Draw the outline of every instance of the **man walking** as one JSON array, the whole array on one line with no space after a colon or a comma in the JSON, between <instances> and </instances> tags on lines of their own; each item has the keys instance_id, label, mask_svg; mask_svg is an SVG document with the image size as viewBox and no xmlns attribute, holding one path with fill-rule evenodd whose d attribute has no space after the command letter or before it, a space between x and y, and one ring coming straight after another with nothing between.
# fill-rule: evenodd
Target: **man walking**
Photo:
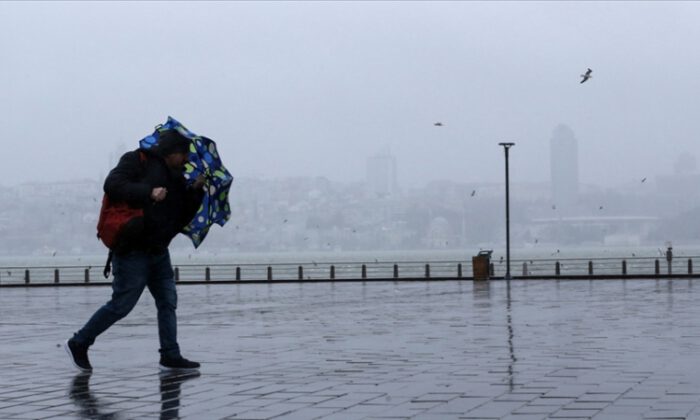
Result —
<instances>
[{"instance_id":1,"label":"man walking","mask_svg":"<svg viewBox=\"0 0 700 420\"><path fill-rule=\"evenodd\" d=\"M143 209L142 223L128 223L125 227L128 231L120 233L119 240L112 250L113 279L111 300L95 312L85 325L70 338L64 346L76 368L89 373L92 369L88 356L88 349L99 335L130 312L135 306L143 291L147 286L156 303L160 348L160 370L194 370L199 368L199 363L182 358L177 340L177 326L176 315L177 297L173 270L168 249L170 242L193 218L202 200L204 179L200 176L192 186L187 187L183 174L183 169L188 157L191 141L175 130L168 130L160 133L158 144L152 149L127 152L105 179L104 190L111 202L127 202L131 207Z\"/></svg>"}]
</instances>

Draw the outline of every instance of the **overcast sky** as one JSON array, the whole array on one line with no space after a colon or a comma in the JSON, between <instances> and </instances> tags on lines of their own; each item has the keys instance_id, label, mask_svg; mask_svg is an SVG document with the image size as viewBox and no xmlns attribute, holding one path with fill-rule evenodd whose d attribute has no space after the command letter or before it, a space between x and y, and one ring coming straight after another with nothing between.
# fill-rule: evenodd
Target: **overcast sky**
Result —
<instances>
[{"instance_id":1,"label":"overcast sky","mask_svg":"<svg viewBox=\"0 0 700 420\"><path fill-rule=\"evenodd\" d=\"M0 116L3 163L0 167L0 186L32 181L97 178L107 173L110 154L123 142L129 150L171 114L193 131L215 139L227 166L234 176L282 177L296 175L317 175L340 181L363 180L367 157L389 149L397 157L400 185L409 186L435 179L502 182L503 153L496 143L507 140L517 143L511 154L511 175L515 181L549 181L549 140L556 125L563 123L572 128L579 142L580 178L583 183L626 182L673 171L673 163L682 152L700 156L700 53L700 2L566 2L386 2L238 3L216 2L0 2ZM592 67L594 78L581 85L579 74Z\"/></svg>"}]
</instances>

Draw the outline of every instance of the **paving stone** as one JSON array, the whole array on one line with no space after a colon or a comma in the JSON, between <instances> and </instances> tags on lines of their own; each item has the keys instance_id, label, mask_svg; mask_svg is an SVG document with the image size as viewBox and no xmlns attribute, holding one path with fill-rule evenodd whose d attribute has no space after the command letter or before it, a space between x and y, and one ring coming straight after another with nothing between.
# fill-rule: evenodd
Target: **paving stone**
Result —
<instances>
[{"instance_id":1,"label":"paving stone","mask_svg":"<svg viewBox=\"0 0 700 420\"><path fill-rule=\"evenodd\" d=\"M523 404L519 402L501 402L489 401L470 411L464 414L463 417L472 419L479 418L499 418L505 416L523 406Z\"/></svg>"},{"instance_id":2,"label":"paving stone","mask_svg":"<svg viewBox=\"0 0 700 420\"><path fill-rule=\"evenodd\" d=\"M566 419L575 418L590 418L600 412L600 410L581 410L577 409L571 410L567 409L563 409L549 415L550 418L568 418Z\"/></svg>"},{"instance_id":3,"label":"paving stone","mask_svg":"<svg viewBox=\"0 0 700 420\"><path fill-rule=\"evenodd\" d=\"M700 323L700 289L690 281L533 281L494 281L477 285L471 282L270 284L179 286L179 336L184 355L202 362L201 376L187 379L162 378L157 372L158 342L153 299L146 293L132 313L101 336L89 352L96 372L86 378L74 374L60 345L110 296L109 288L0 289L0 354L0 418L69 418L92 417L149 418L255 418L320 419L409 418L423 419L490 418L670 418L681 416L700 419Z\"/></svg>"}]
</instances>

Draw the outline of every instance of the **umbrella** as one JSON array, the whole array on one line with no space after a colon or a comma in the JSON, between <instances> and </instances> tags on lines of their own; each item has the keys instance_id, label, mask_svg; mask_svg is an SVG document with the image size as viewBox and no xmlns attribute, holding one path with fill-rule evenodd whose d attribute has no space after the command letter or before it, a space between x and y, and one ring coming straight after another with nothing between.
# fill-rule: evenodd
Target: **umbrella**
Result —
<instances>
[{"instance_id":1,"label":"umbrella","mask_svg":"<svg viewBox=\"0 0 700 420\"><path fill-rule=\"evenodd\" d=\"M157 144L161 132L174 129L184 136L192 140L188 161L185 166L184 176L190 186L202 173L205 178L205 193L201 204L193 220L183 229L183 233L189 237L196 248L202 243L210 228L215 223L223 226L230 218L231 213L228 201L229 190L233 180L232 176L222 163L214 141L206 137L198 135L190 131L175 119L169 116L165 124L158 125L153 133L140 141L140 149L148 149Z\"/></svg>"}]
</instances>

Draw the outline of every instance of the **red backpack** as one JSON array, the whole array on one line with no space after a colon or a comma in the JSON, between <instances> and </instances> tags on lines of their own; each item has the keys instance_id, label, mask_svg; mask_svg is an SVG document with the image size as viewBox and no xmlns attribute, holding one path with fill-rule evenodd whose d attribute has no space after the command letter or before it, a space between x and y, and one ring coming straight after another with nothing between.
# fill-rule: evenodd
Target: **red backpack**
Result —
<instances>
[{"instance_id":1,"label":"red backpack","mask_svg":"<svg viewBox=\"0 0 700 420\"><path fill-rule=\"evenodd\" d=\"M111 201L105 192L103 198L97 228L97 238L101 240L110 250L106 267L105 268L105 277L109 276L110 267L112 252L118 242L120 234L125 226L137 217L143 217L144 213L143 209L130 207L126 202L115 202ZM147 158L143 152L139 151L139 156L142 167Z\"/></svg>"},{"instance_id":2,"label":"red backpack","mask_svg":"<svg viewBox=\"0 0 700 420\"><path fill-rule=\"evenodd\" d=\"M114 248L117 243L120 231L130 221L136 217L142 217L144 213L142 208L132 208L126 203L122 202L112 203L106 193L103 197L101 210L97 226L97 236L110 250Z\"/></svg>"}]
</instances>

